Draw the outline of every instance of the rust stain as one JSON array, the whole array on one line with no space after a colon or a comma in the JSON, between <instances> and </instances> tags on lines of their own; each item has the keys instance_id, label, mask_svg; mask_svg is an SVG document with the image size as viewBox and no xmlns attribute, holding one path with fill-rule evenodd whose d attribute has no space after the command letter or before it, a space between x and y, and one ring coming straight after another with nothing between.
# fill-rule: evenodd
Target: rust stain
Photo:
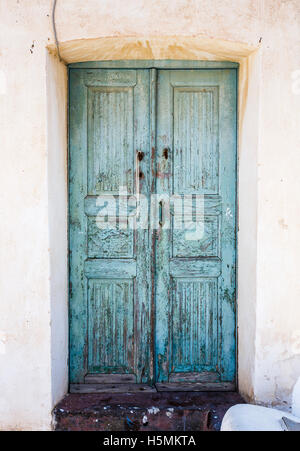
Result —
<instances>
[{"instance_id":1,"label":"rust stain","mask_svg":"<svg viewBox=\"0 0 300 451\"><path fill-rule=\"evenodd\" d=\"M278 222L278 223L282 229L287 230L288 228L288 226L285 222L283 218L281 218Z\"/></svg>"},{"instance_id":2,"label":"rust stain","mask_svg":"<svg viewBox=\"0 0 300 451\"><path fill-rule=\"evenodd\" d=\"M172 173L168 172L163 172L157 171L156 173L156 177L162 179L164 179L172 177Z\"/></svg>"}]
</instances>

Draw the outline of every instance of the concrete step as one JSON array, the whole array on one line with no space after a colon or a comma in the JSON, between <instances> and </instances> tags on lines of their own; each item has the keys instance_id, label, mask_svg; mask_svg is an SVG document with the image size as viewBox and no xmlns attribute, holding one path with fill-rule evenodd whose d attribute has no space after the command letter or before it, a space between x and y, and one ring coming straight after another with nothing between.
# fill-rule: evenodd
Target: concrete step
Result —
<instances>
[{"instance_id":1,"label":"concrete step","mask_svg":"<svg viewBox=\"0 0 300 451\"><path fill-rule=\"evenodd\" d=\"M224 413L233 405L245 402L236 392L221 393L217 392L203 393L181 392L173 392L171 393L125 393L119 394L115 393L95 394L69 394L54 408L54 415L57 431L183 431L208 431L219 430Z\"/></svg>"}]
</instances>

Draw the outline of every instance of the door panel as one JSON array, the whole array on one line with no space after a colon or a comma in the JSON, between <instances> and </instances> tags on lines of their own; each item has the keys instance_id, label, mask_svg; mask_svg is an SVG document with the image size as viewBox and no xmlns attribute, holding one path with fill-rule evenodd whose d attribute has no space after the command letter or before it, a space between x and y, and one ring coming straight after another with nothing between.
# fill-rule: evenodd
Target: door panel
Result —
<instances>
[{"instance_id":1,"label":"door panel","mask_svg":"<svg viewBox=\"0 0 300 451\"><path fill-rule=\"evenodd\" d=\"M128 86L124 87L119 84L115 85L113 80L106 86L88 86L88 110L87 114L88 132L88 195L94 195L105 193L118 194L120 186L126 186L128 192L133 193L134 177L133 171L134 167L133 123L134 119L133 104L134 86L136 81L133 73L131 77L127 77L127 82Z\"/></svg>"},{"instance_id":2,"label":"door panel","mask_svg":"<svg viewBox=\"0 0 300 451\"><path fill-rule=\"evenodd\" d=\"M157 136L157 166L159 174L157 181L157 194L175 195L174 206L170 206L171 228L162 226L158 232L156 252L156 378L158 383L186 382L190 383L211 380L216 383L233 382L235 377L235 237L236 171L236 72L232 70L171 71L161 70L158 75ZM168 210L169 204L163 207Z\"/></svg>"},{"instance_id":3,"label":"door panel","mask_svg":"<svg viewBox=\"0 0 300 451\"><path fill-rule=\"evenodd\" d=\"M133 279L89 279L88 284L88 304L89 308L88 321L89 328L88 333L88 370L89 374L110 372L121 373L130 371L134 365L133 355L134 347L134 333L133 320L134 316L133 293Z\"/></svg>"},{"instance_id":4,"label":"door panel","mask_svg":"<svg viewBox=\"0 0 300 451\"><path fill-rule=\"evenodd\" d=\"M149 236L148 230L133 230L127 227L129 221L125 207L129 195L142 194L149 197L149 80L149 70L71 70L70 77L70 285L70 310L71 324L70 363L71 383L83 383L86 374L133 374L137 382L151 382L153 375L153 366L151 353L150 294L149 287L151 286ZM134 219L134 209L130 219ZM138 152L143 158L137 158Z\"/></svg>"},{"instance_id":5,"label":"door panel","mask_svg":"<svg viewBox=\"0 0 300 451\"><path fill-rule=\"evenodd\" d=\"M205 87L194 84L182 86L180 82L174 82L172 95L174 104L172 113L174 122L173 139L174 144L173 169L174 170L173 179L174 193L181 194L218 194L218 137L218 87L214 86L210 87ZM182 79L186 79L187 74Z\"/></svg>"}]
</instances>

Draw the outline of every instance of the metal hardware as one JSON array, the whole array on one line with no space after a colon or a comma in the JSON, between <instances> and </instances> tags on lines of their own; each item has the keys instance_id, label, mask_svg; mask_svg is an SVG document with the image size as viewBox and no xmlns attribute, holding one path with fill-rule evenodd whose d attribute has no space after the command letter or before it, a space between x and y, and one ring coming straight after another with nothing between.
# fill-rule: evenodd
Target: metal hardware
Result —
<instances>
[{"instance_id":1,"label":"metal hardware","mask_svg":"<svg viewBox=\"0 0 300 451\"><path fill-rule=\"evenodd\" d=\"M163 203L161 200L159 203L159 224L162 228L163 224Z\"/></svg>"}]
</instances>

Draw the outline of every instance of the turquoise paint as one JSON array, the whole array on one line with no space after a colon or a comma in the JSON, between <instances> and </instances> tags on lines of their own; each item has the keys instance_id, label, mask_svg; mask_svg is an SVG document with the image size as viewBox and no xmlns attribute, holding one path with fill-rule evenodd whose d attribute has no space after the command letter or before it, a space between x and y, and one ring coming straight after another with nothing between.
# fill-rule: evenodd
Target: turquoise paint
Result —
<instances>
[{"instance_id":1,"label":"turquoise paint","mask_svg":"<svg viewBox=\"0 0 300 451\"><path fill-rule=\"evenodd\" d=\"M195 382L214 372L219 382L232 382L235 378L235 277L236 247L235 236L236 214L236 70L227 70L159 71L157 100L157 164L161 173L157 181L157 193L194 195L199 194L204 197L204 215L194 219L203 231L202 238L196 241L186 240L184 232L170 229L160 231L156 249L156 381L167 382L178 373L193 373ZM163 151L166 147L170 148L168 161L164 160Z\"/></svg>"},{"instance_id":2,"label":"turquoise paint","mask_svg":"<svg viewBox=\"0 0 300 451\"><path fill-rule=\"evenodd\" d=\"M70 278L70 383L84 382L84 376L88 373L126 373L135 375L137 382L150 382L153 377L153 370L151 346L151 273L150 262L151 254L148 230L124 231L120 225L126 219L119 214L117 220L119 225L104 230L97 228L97 195L109 204L119 192L119 185L127 190L128 196L138 191L149 198L150 180L150 136L149 113L150 94L149 89L150 75L148 70L99 70L95 71L81 70L70 70ZM108 218L112 219L115 212L108 207ZM137 157L138 151L144 154L143 160L139 161ZM136 180L136 172L144 174L142 178Z\"/></svg>"},{"instance_id":3,"label":"turquoise paint","mask_svg":"<svg viewBox=\"0 0 300 451\"><path fill-rule=\"evenodd\" d=\"M70 159L69 164L70 214L70 383L83 383L86 373L101 373L134 374L137 383L211 380L231 383L235 378L235 346L236 176L236 71L234 63L229 63L229 69L214 69L227 66L221 63L207 64L186 62L193 70L155 70L150 62L102 62L70 65ZM116 226L102 230L97 227L98 195L107 200L107 215L112 218L114 204L109 200L118 194L119 184L126 188L129 195L143 194L150 204L151 193L191 196L186 209L194 221L194 228L175 229L176 211L171 210L170 229L165 211L166 205L162 199L161 226L156 230L146 229L130 230L121 228L125 220L120 212ZM203 195L202 210L198 216L192 195ZM156 66L171 69L180 66L180 62L155 62ZM191 239L191 232L199 229L202 236Z\"/></svg>"}]
</instances>

